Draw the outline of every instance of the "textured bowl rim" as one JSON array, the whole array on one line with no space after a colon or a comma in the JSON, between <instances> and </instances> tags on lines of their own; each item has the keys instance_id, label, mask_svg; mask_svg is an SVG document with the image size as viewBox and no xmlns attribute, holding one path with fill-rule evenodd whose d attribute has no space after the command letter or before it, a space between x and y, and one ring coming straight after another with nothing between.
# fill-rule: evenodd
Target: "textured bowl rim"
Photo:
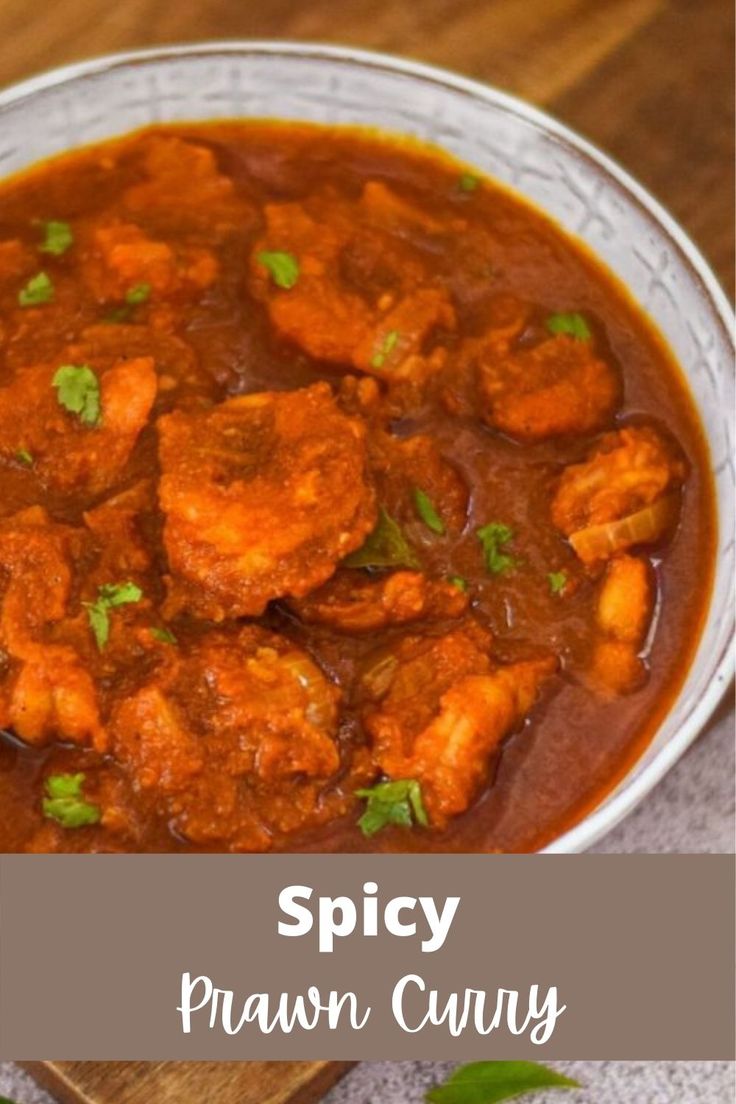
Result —
<instances>
[{"instance_id":1,"label":"textured bowl rim","mask_svg":"<svg viewBox=\"0 0 736 1104\"><path fill-rule=\"evenodd\" d=\"M369 50L340 45L273 40L227 40L156 47L112 53L55 68L0 90L0 111L22 99L69 82L138 63L233 54L298 57L354 64L368 69L385 70L438 85L499 107L543 129L591 161L642 207L678 249L698 277L733 347L736 323L724 291L698 248L665 208L616 161L549 114L519 98L487 84L456 74L448 69ZM635 777L624 776L617 788L576 824L540 852L544 854L576 853L586 850L616 826L637 805L669 771L701 732L734 676L736 665L732 612L729 640L700 700L674 734Z\"/></svg>"}]
</instances>

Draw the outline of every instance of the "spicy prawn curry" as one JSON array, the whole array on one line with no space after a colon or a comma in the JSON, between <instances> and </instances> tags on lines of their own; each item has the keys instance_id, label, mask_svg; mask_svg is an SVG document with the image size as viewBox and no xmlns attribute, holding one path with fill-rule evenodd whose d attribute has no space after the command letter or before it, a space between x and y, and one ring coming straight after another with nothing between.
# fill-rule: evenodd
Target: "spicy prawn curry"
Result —
<instances>
[{"instance_id":1,"label":"spicy prawn curry","mask_svg":"<svg viewBox=\"0 0 736 1104\"><path fill-rule=\"evenodd\" d=\"M595 804L642 750L680 683L696 642L710 582L714 523L704 444L679 372L641 314L591 256L525 203L432 150L353 131L293 125L235 123L147 131L55 160L3 184L0 199L0 846L16 851L347 849L528 851L543 845Z\"/></svg>"}]
</instances>

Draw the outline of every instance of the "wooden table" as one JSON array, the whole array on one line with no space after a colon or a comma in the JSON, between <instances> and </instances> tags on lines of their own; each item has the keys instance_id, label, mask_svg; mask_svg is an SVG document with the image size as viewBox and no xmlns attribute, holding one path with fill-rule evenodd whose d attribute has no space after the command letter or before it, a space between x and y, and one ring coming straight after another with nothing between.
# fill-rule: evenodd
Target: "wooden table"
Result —
<instances>
[{"instance_id":1,"label":"wooden table","mask_svg":"<svg viewBox=\"0 0 736 1104\"><path fill-rule=\"evenodd\" d=\"M360 45L446 66L506 89L548 109L617 158L669 208L708 257L727 290L733 292L733 6L731 0L190 0L120 0L66 0L35 6L24 0L0 0L0 85L38 71L92 55L148 45L219 38L288 38Z\"/></svg>"}]
</instances>

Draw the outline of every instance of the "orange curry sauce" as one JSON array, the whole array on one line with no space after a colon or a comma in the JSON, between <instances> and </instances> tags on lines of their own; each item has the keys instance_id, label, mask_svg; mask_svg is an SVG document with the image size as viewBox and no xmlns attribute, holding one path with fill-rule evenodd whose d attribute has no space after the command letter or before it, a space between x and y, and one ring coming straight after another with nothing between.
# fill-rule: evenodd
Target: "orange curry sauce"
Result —
<instances>
[{"instance_id":1,"label":"orange curry sauce","mask_svg":"<svg viewBox=\"0 0 736 1104\"><path fill-rule=\"evenodd\" d=\"M703 435L681 374L646 318L594 258L534 208L433 150L353 130L267 122L156 128L49 161L0 187L0 843L4 851L316 850L529 851L545 845L590 809L639 756L677 691L695 648L709 593L714 552L714 504Z\"/></svg>"}]
</instances>

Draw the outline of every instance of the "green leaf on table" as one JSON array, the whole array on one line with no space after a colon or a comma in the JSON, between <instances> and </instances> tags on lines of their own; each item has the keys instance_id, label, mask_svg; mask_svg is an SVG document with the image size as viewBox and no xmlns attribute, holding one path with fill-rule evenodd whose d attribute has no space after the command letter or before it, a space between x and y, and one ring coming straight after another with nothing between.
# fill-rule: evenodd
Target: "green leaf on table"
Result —
<instances>
[{"instance_id":1,"label":"green leaf on table","mask_svg":"<svg viewBox=\"0 0 736 1104\"><path fill-rule=\"evenodd\" d=\"M361 547L347 556L342 562L343 566L353 568L405 567L416 569L421 566L416 555L407 541L399 525L384 509L380 508L377 524Z\"/></svg>"},{"instance_id":2,"label":"green leaf on table","mask_svg":"<svg viewBox=\"0 0 736 1104\"><path fill-rule=\"evenodd\" d=\"M494 1104L548 1088L559 1088L572 1089L581 1087L578 1083L539 1063L524 1061L489 1061L472 1063L458 1067L443 1084L428 1090L425 1097L428 1104Z\"/></svg>"},{"instance_id":3,"label":"green leaf on table","mask_svg":"<svg viewBox=\"0 0 736 1104\"><path fill-rule=\"evenodd\" d=\"M100 807L84 800L83 785L86 775L82 772L74 774L49 775L44 782L45 795L42 802L43 815L47 818L55 820L65 828L75 828L98 823L101 817Z\"/></svg>"},{"instance_id":4,"label":"green leaf on table","mask_svg":"<svg viewBox=\"0 0 736 1104\"><path fill-rule=\"evenodd\" d=\"M367 800L366 809L357 823L366 838L373 835L389 824L412 827L414 821L424 827L428 826L428 821L422 798L420 785L418 781L410 779L382 782L372 787L356 790L356 796Z\"/></svg>"}]
</instances>

